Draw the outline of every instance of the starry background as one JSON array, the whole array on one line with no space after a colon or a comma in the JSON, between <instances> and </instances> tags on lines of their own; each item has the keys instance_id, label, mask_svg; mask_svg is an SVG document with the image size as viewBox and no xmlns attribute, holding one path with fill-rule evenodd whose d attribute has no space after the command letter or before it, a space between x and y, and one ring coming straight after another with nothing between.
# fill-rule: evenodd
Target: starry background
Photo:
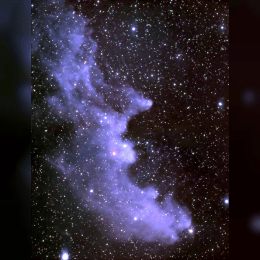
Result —
<instances>
[{"instance_id":1,"label":"starry background","mask_svg":"<svg viewBox=\"0 0 260 260\"><path fill-rule=\"evenodd\" d=\"M156 241L148 242L137 240L118 242L104 235L105 225L102 221L102 217L91 213L85 209L69 184L55 169L50 168L45 156L53 153L61 142L70 142L75 134L75 123L50 116L51 110L44 99L47 94L56 93L53 87L50 72L42 63L40 57L44 50L42 45L32 56L32 244L32 254L35 259L58 259L63 250L68 251L71 259L228 259L229 247L229 207L225 202L229 197L229 177L228 173L229 151L228 121L229 115L229 56L229 20L228 4L222 1L99 1L69 1L64 4L75 11L75 15L81 15L91 20L88 25L92 30L91 38L97 43L97 50L94 57L106 83L116 87L127 84L153 101L153 106L148 110L135 115L128 123L124 138L133 141L138 160L129 166L128 177L139 187L154 185L162 198L167 193L171 193L179 204L187 207L191 213L193 228L193 236L185 235L175 243L170 245ZM32 0L32 39L37 38L44 39L45 35L35 35L34 30L35 26L40 23L43 12L50 12L51 8L55 9L55 3L47 2L43 4Z\"/></svg>"}]
</instances>

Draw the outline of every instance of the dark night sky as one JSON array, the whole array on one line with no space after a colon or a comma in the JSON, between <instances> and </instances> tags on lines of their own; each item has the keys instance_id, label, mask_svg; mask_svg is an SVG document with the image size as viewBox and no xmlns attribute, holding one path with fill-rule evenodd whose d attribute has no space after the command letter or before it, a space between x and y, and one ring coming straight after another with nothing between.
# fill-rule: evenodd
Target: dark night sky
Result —
<instances>
[{"instance_id":1,"label":"dark night sky","mask_svg":"<svg viewBox=\"0 0 260 260\"><path fill-rule=\"evenodd\" d=\"M44 4L32 0L32 182L32 256L44 260L47 254L50 259L59 259L61 252L67 252L72 259L229 259L229 204L224 202L229 198L229 17L228 3L221 1L101 1L67 1L63 8L50 2ZM88 134L93 139L100 128L94 124L88 126L85 114L80 113L72 117L66 113L71 110L62 92L65 88L55 75L55 67L50 64L57 63L56 68L62 68L61 62L63 57L69 50L65 43L59 46L54 44L59 38L66 39L64 35L59 35L52 41L52 36L48 34L50 29L64 28L73 30L74 26L66 23L69 7L75 17L80 16L89 21L87 27L92 29L92 33L84 35L90 43L89 51L96 43L96 51L85 54L96 62L97 70L93 72L91 84L97 89L103 83L112 94L98 92L119 115L125 113L124 105L128 102L122 93L128 86L153 102L152 107L132 115L121 138L132 143L137 159L128 166L126 174L129 180L140 189L154 186L159 195L156 200L160 204L170 193L175 203L186 208L190 213L192 234L184 230L180 232L180 237L172 244L167 243L159 237L147 242L146 236L134 237L126 241L122 238L117 241L113 237L117 229L110 231L108 227L110 223L102 214L102 208L98 211L84 208L82 201L87 200L90 205L92 199L82 194L83 181L76 187L75 182L80 181L75 176L89 167L79 161L83 158L97 158L98 148L93 147L88 150L77 149L76 142L85 142L84 138L78 136L81 130L87 128ZM62 83L75 86L70 93L73 101L73 93L79 93L78 101L86 99L89 89L82 90L71 82ZM66 179L63 171L69 171L57 162L63 152L68 156L64 159L74 169ZM101 185L102 181L97 177L88 177L84 185ZM54 109L50 103L50 97L57 97L62 100L60 108L53 100ZM62 18L59 23L47 18L56 14ZM78 57L78 64L84 64L85 55ZM89 114L96 118L96 104L94 99L93 112ZM102 140L106 147L107 140L101 135ZM124 217L119 217L117 222L124 221ZM49 158L57 161L51 165ZM103 77L100 84L98 73ZM93 163L98 165L102 162L97 160ZM91 104L87 108L91 110Z\"/></svg>"}]
</instances>

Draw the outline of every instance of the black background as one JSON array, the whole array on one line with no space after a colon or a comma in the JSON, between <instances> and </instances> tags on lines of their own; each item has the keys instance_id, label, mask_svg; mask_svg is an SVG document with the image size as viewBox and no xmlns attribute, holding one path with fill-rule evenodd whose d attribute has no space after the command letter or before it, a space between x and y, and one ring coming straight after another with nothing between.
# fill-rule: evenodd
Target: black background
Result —
<instances>
[{"instance_id":1,"label":"black background","mask_svg":"<svg viewBox=\"0 0 260 260\"><path fill-rule=\"evenodd\" d=\"M1 144L1 182L0 197L1 215L0 219L2 228L2 238L1 246L2 254L1 258L8 259L17 259L21 257L28 260L30 256L30 177L30 24L31 20L30 15L30 1L4 1L0 2L0 83L1 87L0 100Z\"/></svg>"},{"instance_id":2,"label":"black background","mask_svg":"<svg viewBox=\"0 0 260 260\"><path fill-rule=\"evenodd\" d=\"M247 218L253 213L259 210L259 183L260 179L259 168L259 133L260 125L258 120L259 116L259 103L256 107L245 108L242 104L240 98L241 91L246 87L253 87L259 89L258 76L260 66L259 61L259 41L256 33L255 33L260 16L260 3L252 1L230 1L230 75L230 138L230 198L231 202L230 211L230 254L232 259L254 259L257 254L257 247L259 246L260 238L249 233L247 227Z\"/></svg>"}]
</instances>

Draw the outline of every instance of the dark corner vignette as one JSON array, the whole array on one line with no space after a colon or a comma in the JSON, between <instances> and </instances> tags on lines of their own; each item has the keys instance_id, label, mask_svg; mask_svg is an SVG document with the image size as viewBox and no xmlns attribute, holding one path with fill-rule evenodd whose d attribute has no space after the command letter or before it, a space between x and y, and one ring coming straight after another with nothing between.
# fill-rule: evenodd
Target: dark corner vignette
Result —
<instances>
[{"instance_id":1,"label":"dark corner vignette","mask_svg":"<svg viewBox=\"0 0 260 260\"><path fill-rule=\"evenodd\" d=\"M259 144L259 137L260 125L258 121L260 114L260 101L259 78L260 63L259 38L256 33L260 17L260 1L241 0L239 1L230 1L230 40L231 44L230 53L230 65L231 69L230 74L231 110L230 117L230 174L231 180L230 189L232 204L231 202L230 221L230 250L231 259L252 259L258 254L260 239L260 206L259 202L260 195L259 190L260 176L259 157L260 159Z\"/></svg>"},{"instance_id":2,"label":"dark corner vignette","mask_svg":"<svg viewBox=\"0 0 260 260\"><path fill-rule=\"evenodd\" d=\"M18 259L19 257L26 259L30 259L30 235L31 223L30 218L31 214L30 209L31 186L30 161L30 109L31 98L30 75L31 66L30 43L31 1L24 0L10 1L4 0L0 2L0 105L0 132L2 140L1 149L1 159L2 163L1 178L0 199L1 215L0 219L2 227L2 238L1 247L6 259Z\"/></svg>"}]
</instances>

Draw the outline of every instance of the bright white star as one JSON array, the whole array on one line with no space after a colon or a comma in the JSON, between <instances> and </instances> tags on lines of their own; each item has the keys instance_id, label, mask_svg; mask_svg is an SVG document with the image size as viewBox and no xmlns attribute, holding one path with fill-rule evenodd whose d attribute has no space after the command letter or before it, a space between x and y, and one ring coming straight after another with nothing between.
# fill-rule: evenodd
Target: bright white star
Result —
<instances>
[{"instance_id":1,"label":"bright white star","mask_svg":"<svg viewBox=\"0 0 260 260\"><path fill-rule=\"evenodd\" d=\"M65 252L62 256L62 260L68 260L69 258L68 254L66 253Z\"/></svg>"},{"instance_id":2,"label":"bright white star","mask_svg":"<svg viewBox=\"0 0 260 260\"><path fill-rule=\"evenodd\" d=\"M137 29L134 27L132 27L132 31L135 31Z\"/></svg>"}]
</instances>

